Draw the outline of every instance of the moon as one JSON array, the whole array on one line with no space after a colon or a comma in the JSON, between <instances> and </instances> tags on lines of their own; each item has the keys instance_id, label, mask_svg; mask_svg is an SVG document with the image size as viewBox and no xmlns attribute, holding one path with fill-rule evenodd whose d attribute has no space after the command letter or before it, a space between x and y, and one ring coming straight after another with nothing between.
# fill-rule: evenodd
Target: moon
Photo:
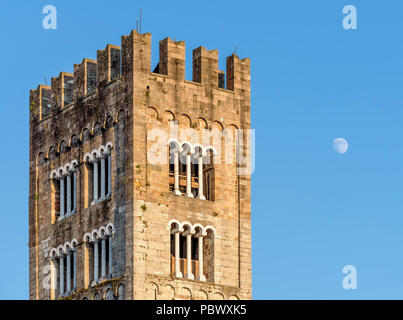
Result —
<instances>
[{"instance_id":1,"label":"moon","mask_svg":"<svg viewBox=\"0 0 403 320\"><path fill-rule=\"evenodd\" d=\"M333 140L333 146L336 152L340 154L344 154L347 152L348 148L348 142L343 138L337 138Z\"/></svg>"}]
</instances>

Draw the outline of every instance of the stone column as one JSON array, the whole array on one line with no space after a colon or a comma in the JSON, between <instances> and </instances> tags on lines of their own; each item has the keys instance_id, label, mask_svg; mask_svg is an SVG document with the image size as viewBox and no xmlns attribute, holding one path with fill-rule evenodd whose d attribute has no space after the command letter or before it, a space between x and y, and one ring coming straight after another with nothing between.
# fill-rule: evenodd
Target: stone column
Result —
<instances>
[{"instance_id":1,"label":"stone column","mask_svg":"<svg viewBox=\"0 0 403 320\"><path fill-rule=\"evenodd\" d=\"M63 219L65 214L64 207L65 207L64 202L65 201L64 196L65 191L64 190L64 176L62 176L60 180L60 193L59 191L60 197L60 204L59 219Z\"/></svg>"},{"instance_id":2,"label":"stone column","mask_svg":"<svg viewBox=\"0 0 403 320\"><path fill-rule=\"evenodd\" d=\"M185 278L193 280L194 278L194 276L192 272L191 263L192 262L191 255L191 247L192 235L189 231L186 235L187 243L187 277Z\"/></svg>"},{"instance_id":3,"label":"stone column","mask_svg":"<svg viewBox=\"0 0 403 320\"><path fill-rule=\"evenodd\" d=\"M101 197L100 199L101 201L105 199L106 194L105 181L106 183L105 168L106 170L105 163L105 157L106 156L102 155L101 160Z\"/></svg>"},{"instance_id":4,"label":"stone column","mask_svg":"<svg viewBox=\"0 0 403 320\"><path fill-rule=\"evenodd\" d=\"M106 239L104 236L101 241L101 278L105 278L106 274Z\"/></svg>"},{"instance_id":5,"label":"stone column","mask_svg":"<svg viewBox=\"0 0 403 320\"><path fill-rule=\"evenodd\" d=\"M179 263L180 255L180 241L179 236L180 238L180 234L179 230L176 230L175 233L175 271L174 276L178 278L182 278L183 276L181 271L180 270L180 261Z\"/></svg>"},{"instance_id":6,"label":"stone column","mask_svg":"<svg viewBox=\"0 0 403 320\"><path fill-rule=\"evenodd\" d=\"M186 173L187 178L186 191L186 196L189 197L193 198L193 195L191 191L191 155L189 152L186 156L186 163L187 175Z\"/></svg>"},{"instance_id":7,"label":"stone column","mask_svg":"<svg viewBox=\"0 0 403 320\"><path fill-rule=\"evenodd\" d=\"M93 203L97 202L98 200L98 163L99 162L95 161L93 163L93 174L94 178L93 181L93 185L94 189L93 190L94 196Z\"/></svg>"},{"instance_id":8,"label":"stone column","mask_svg":"<svg viewBox=\"0 0 403 320\"><path fill-rule=\"evenodd\" d=\"M67 176L67 182L66 186L67 190L67 210L66 214L68 217L71 213L71 177L70 172Z\"/></svg>"},{"instance_id":9,"label":"stone column","mask_svg":"<svg viewBox=\"0 0 403 320\"><path fill-rule=\"evenodd\" d=\"M199 180L198 197L199 199L204 200L206 199L203 193L203 157L200 153L198 160L198 176Z\"/></svg>"},{"instance_id":10,"label":"stone column","mask_svg":"<svg viewBox=\"0 0 403 320\"><path fill-rule=\"evenodd\" d=\"M73 213L77 212L76 211L76 172L74 169L73 174L73 193L72 197L73 201Z\"/></svg>"},{"instance_id":11,"label":"stone column","mask_svg":"<svg viewBox=\"0 0 403 320\"><path fill-rule=\"evenodd\" d=\"M72 249L73 255L73 290L75 293L77 286L77 261L76 252L76 248L74 248Z\"/></svg>"},{"instance_id":12,"label":"stone column","mask_svg":"<svg viewBox=\"0 0 403 320\"><path fill-rule=\"evenodd\" d=\"M66 257L67 270L66 281L66 289L68 295L71 291L71 251L68 251Z\"/></svg>"},{"instance_id":13,"label":"stone column","mask_svg":"<svg viewBox=\"0 0 403 320\"><path fill-rule=\"evenodd\" d=\"M59 258L59 295L62 296L64 295L64 256L62 253Z\"/></svg>"},{"instance_id":14,"label":"stone column","mask_svg":"<svg viewBox=\"0 0 403 320\"><path fill-rule=\"evenodd\" d=\"M175 195L182 195L181 191L179 189L179 151L177 150L175 150L174 155L174 191Z\"/></svg>"},{"instance_id":15,"label":"stone column","mask_svg":"<svg viewBox=\"0 0 403 320\"><path fill-rule=\"evenodd\" d=\"M109 264L108 269L108 274L112 276L112 233L108 238L109 243L108 254L108 260Z\"/></svg>"},{"instance_id":16,"label":"stone column","mask_svg":"<svg viewBox=\"0 0 403 320\"><path fill-rule=\"evenodd\" d=\"M206 279L203 273L203 235L199 235L198 238L198 250L199 262L198 260L199 268L199 274L197 278L197 280L202 281L206 281Z\"/></svg>"},{"instance_id":17,"label":"stone column","mask_svg":"<svg viewBox=\"0 0 403 320\"><path fill-rule=\"evenodd\" d=\"M97 284L99 279L99 273L98 275L99 270L99 266L98 255L99 255L98 250L98 239L95 239L93 243L94 247L94 276L93 285Z\"/></svg>"},{"instance_id":18,"label":"stone column","mask_svg":"<svg viewBox=\"0 0 403 320\"><path fill-rule=\"evenodd\" d=\"M55 256L51 258L51 295L50 299L53 300L57 299L56 295L57 285L57 261L56 263L57 258Z\"/></svg>"},{"instance_id":19,"label":"stone column","mask_svg":"<svg viewBox=\"0 0 403 320\"><path fill-rule=\"evenodd\" d=\"M108 154L108 180L107 193L107 197L111 196L111 189L112 175L111 170L112 172L111 157L112 159L111 154Z\"/></svg>"}]
</instances>

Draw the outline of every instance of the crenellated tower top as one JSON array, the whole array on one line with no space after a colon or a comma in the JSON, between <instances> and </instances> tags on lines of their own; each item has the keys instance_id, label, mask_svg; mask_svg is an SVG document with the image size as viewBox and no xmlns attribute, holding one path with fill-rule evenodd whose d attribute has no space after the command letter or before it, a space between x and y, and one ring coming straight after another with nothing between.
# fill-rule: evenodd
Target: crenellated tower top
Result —
<instances>
[{"instance_id":1,"label":"crenellated tower top","mask_svg":"<svg viewBox=\"0 0 403 320\"><path fill-rule=\"evenodd\" d=\"M73 73L61 72L58 76L51 79L51 86L40 85L35 89L30 91L30 102L31 120L40 121L63 109L79 100L97 92L112 82L122 80L133 80L134 76L146 77L152 74L159 74L178 82L185 82L185 41L174 41L169 38L165 38L159 42L159 61L155 69L151 70L151 33L140 34L134 29L130 34L121 37L121 46L108 44L105 49L97 51L97 61L85 57L80 64L75 64ZM250 58L241 59L234 54L226 58L226 71L218 69L218 50L209 50L201 46L193 50L193 82L209 89L225 89L229 91L240 91L250 97Z\"/></svg>"}]
</instances>

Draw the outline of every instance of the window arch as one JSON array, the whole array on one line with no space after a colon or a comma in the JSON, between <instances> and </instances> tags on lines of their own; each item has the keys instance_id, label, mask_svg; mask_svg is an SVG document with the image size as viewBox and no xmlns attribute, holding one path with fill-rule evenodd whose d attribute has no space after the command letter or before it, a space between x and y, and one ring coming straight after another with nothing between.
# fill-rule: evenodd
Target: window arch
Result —
<instances>
[{"instance_id":1,"label":"window arch","mask_svg":"<svg viewBox=\"0 0 403 320\"><path fill-rule=\"evenodd\" d=\"M98 134L102 131L102 127L100 123L98 122L96 122L93 127L92 130L92 136L94 136Z\"/></svg>"},{"instance_id":2,"label":"window arch","mask_svg":"<svg viewBox=\"0 0 403 320\"><path fill-rule=\"evenodd\" d=\"M104 129L107 130L112 127L113 127L113 122L114 122L112 117L110 116L108 116L105 121L104 124Z\"/></svg>"},{"instance_id":3,"label":"window arch","mask_svg":"<svg viewBox=\"0 0 403 320\"><path fill-rule=\"evenodd\" d=\"M125 300L125 288L123 284L121 284L118 286L117 293L118 300Z\"/></svg>"},{"instance_id":4,"label":"window arch","mask_svg":"<svg viewBox=\"0 0 403 320\"><path fill-rule=\"evenodd\" d=\"M102 300L101 297L101 295L99 293L95 293L93 297L93 300Z\"/></svg>"},{"instance_id":5,"label":"window arch","mask_svg":"<svg viewBox=\"0 0 403 320\"><path fill-rule=\"evenodd\" d=\"M105 296L105 300L115 300L115 298L113 292L111 288L108 288L106 291Z\"/></svg>"},{"instance_id":6,"label":"window arch","mask_svg":"<svg viewBox=\"0 0 403 320\"><path fill-rule=\"evenodd\" d=\"M84 128L82 131L81 136L81 141L84 142L91 140L90 139L90 134L91 136L90 132L88 128Z\"/></svg>"},{"instance_id":7,"label":"window arch","mask_svg":"<svg viewBox=\"0 0 403 320\"><path fill-rule=\"evenodd\" d=\"M60 144L59 149L59 153L62 154L67 152L68 148L68 147L67 143L63 140Z\"/></svg>"},{"instance_id":8,"label":"window arch","mask_svg":"<svg viewBox=\"0 0 403 320\"><path fill-rule=\"evenodd\" d=\"M47 158L51 161L52 160L56 158L56 151L54 147L52 145L49 149Z\"/></svg>"},{"instance_id":9,"label":"window arch","mask_svg":"<svg viewBox=\"0 0 403 320\"><path fill-rule=\"evenodd\" d=\"M204 194L206 199L212 201L216 200L215 199L215 176L214 159L215 151L211 146L209 149L208 147L203 158L202 167L203 165L202 173L203 177L203 181L205 181L205 183L203 187Z\"/></svg>"},{"instance_id":10,"label":"window arch","mask_svg":"<svg viewBox=\"0 0 403 320\"><path fill-rule=\"evenodd\" d=\"M76 136L75 134L71 136L70 141L70 148L74 148L78 147L79 143L79 141L77 135Z\"/></svg>"},{"instance_id":11,"label":"window arch","mask_svg":"<svg viewBox=\"0 0 403 320\"><path fill-rule=\"evenodd\" d=\"M170 139L168 146L169 156L169 185L170 191L174 192L177 195L182 195L182 192L180 190L180 172L179 174L180 169L179 156L180 146L178 141L174 139Z\"/></svg>"}]
</instances>

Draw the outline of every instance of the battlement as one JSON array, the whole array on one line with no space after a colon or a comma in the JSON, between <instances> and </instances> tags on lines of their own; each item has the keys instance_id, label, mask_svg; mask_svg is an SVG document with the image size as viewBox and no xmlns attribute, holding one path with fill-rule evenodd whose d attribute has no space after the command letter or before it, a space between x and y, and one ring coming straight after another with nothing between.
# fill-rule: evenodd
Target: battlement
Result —
<instances>
[{"instance_id":1,"label":"battlement","mask_svg":"<svg viewBox=\"0 0 403 320\"><path fill-rule=\"evenodd\" d=\"M112 81L120 77L121 71L121 47L109 44L108 44L104 50L97 50L97 82L99 87L103 87Z\"/></svg>"},{"instance_id":2,"label":"battlement","mask_svg":"<svg viewBox=\"0 0 403 320\"><path fill-rule=\"evenodd\" d=\"M74 93L75 97L83 97L95 91L97 87L97 61L88 58L84 58L81 64L74 64Z\"/></svg>"},{"instance_id":3,"label":"battlement","mask_svg":"<svg viewBox=\"0 0 403 320\"><path fill-rule=\"evenodd\" d=\"M159 62L154 70L151 70L151 33L140 34L134 30L130 34L121 37L121 46L108 44L105 49L97 51L97 61L85 57L80 64L74 64L74 74L61 72L58 77L51 78L51 87L40 85L30 92L30 103L31 119L41 120L75 102L104 88L110 83L121 79L130 82L135 78L147 80L151 74L159 74L177 82L185 82L185 66L186 58L184 41L174 41L169 38L165 38L159 42ZM245 94L250 95L250 58L240 59L234 54L226 58L226 71L218 70L218 50L208 50L202 46L193 50L193 82L198 83L211 90L218 89L226 89L230 91L241 91Z\"/></svg>"},{"instance_id":4,"label":"battlement","mask_svg":"<svg viewBox=\"0 0 403 320\"><path fill-rule=\"evenodd\" d=\"M51 111L51 87L43 85L38 85L37 90L30 90L30 111L33 117L35 117L41 120L49 115Z\"/></svg>"},{"instance_id":5,"label":"battlement","mask_svg":"<svg viewBox=\"0 0 403 320\"><path fill-rule=\"evenodd\" d=\"M166 75L170 78L174 79L178 81L185 81L185 42L181 41L177 42L172 41L169 37L159 42L159 53L160 57L158 65L159 69L157 73Z\"/></svg>"}]
</instances>

